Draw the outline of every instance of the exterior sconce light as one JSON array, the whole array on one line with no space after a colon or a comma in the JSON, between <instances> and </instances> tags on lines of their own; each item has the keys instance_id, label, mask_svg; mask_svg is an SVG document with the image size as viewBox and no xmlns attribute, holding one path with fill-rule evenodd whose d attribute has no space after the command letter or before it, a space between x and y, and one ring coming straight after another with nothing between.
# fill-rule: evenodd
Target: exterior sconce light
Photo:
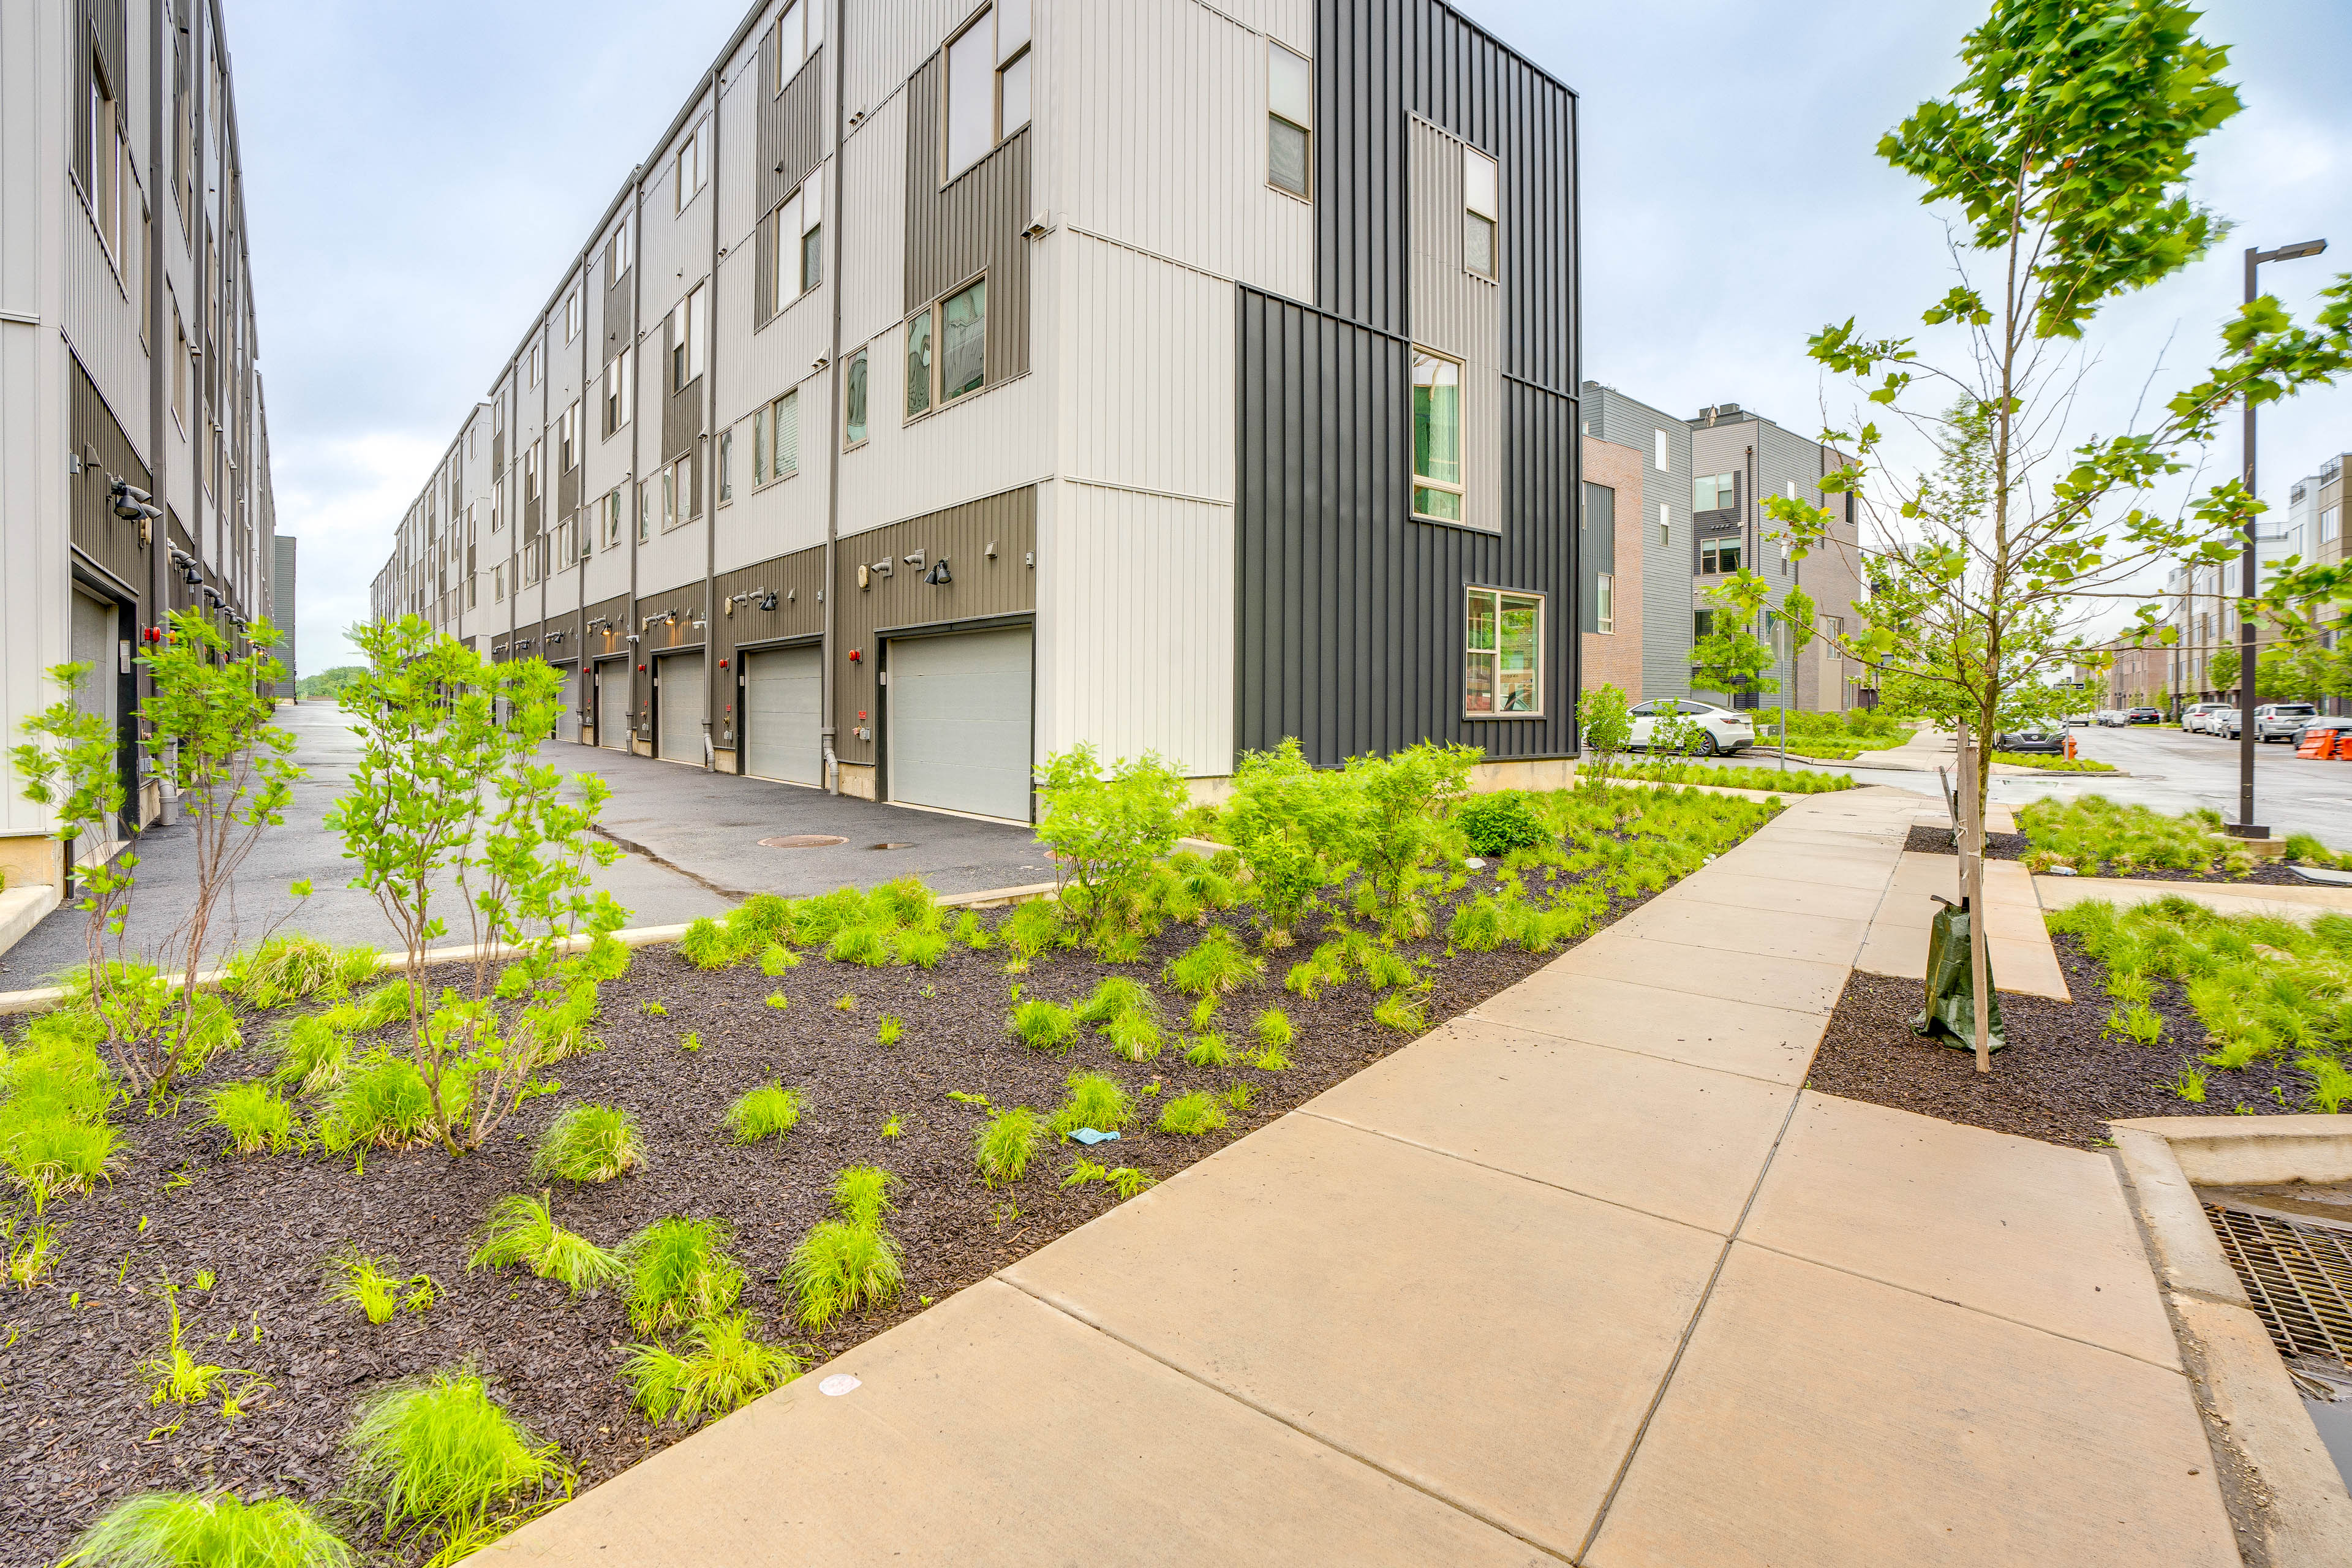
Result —
<instances>
[{"instance_id":1,"label":"exterior sconce light","mask_svg":"<svg viewBox=\"0 0 2352 1568\"><path fill-rule=\"evenodd\" d=\"M953 582L948 557L941 557L932 566L922 581L931 585L948 585Z\"/></svg>"}]
</instances>

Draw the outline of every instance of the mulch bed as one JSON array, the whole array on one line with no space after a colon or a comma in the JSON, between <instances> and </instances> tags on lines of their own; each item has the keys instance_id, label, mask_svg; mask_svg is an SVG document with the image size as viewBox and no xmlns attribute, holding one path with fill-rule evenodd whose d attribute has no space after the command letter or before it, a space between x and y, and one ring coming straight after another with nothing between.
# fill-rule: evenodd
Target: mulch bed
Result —
<instances>
[{"instance_id":1,"label":"mulch bed","mask_svg":"<svg viewBox=\"0 0 2352 1568\"><path fill-rule=\"evenodd\" d=\"M2313 886L2282 860L2258 859L2249 872L2242 876L2208 870L2182 870L2140 867L2123 879L2210 883L2238 886ZM1915 825L1910 828L1905 847L1911 852L1957 855L1952 831L1947 826ZM1987 859L2022 860L2032 847L2026 834L1987 833Z\"/></svg>"},{"instance_id":2,"label":"mulch bed","mask_svg":"<svg viewBox=\"0 0 2352 1568\"><path fill-rule=\"evenodd\" d=\"M339 1444L356 1401L388 1381L471 1359L515 1418L560 1447L585 1488L686 1435L643 1419L616 1375L634 1333L615 1292L577 1298L519 1268L467 1272L476 1228L498 1197L537 1188L527 1169L538 1135L561 1107L585 1100L625 1106L639 1118L649 1158L644 1169L602 1186L554 1192L555 1220L607 1247L668 1214L727 1218L751 1281L742 1305L814 1363L850 1348L1104 1212L1117 1201L1105 1184L1059 1188L1075 1153L1169 1176L1408 1043L1370 1019L1374 997L1354 981L1309 1004L1280 987L1288 964L1310 944L1268 955L1266 980L1228 997L1217 1021L1237 1048L1259 1008L1280 1005L1297 1028L1286 1072L1192 1068L1181 1055L1189 1001L1152 978L1202 932L1171 926L1140 963L1115 968L1065 952L1021 976L1024 996L1074 1002L1114 972L1155 983L1171 1045L1148 1065L1121 1061L1090 1030L1066 1057L1030 1052L1006 1034L1005 952L952 949L934 970L856 968L812 955L779 980L750 966L700 973L664 947L639 950L628 976L604 988L601 1050L557 1065L564 1093L530 1100L483 1152L457 1160L436 1149L369 1152L362 1167L321 1154L230 1158L194 1100L205 1087L268 1070L257 1044L226 1054L193 1082L177 1116L118 1108L125 1173L93 1195L54 1203L67 1250L51 1284L0 1301L0 1562L54 1562L102 1510L138 1490L216 1486L330 1504L344 1473ZM898 1303L806 1335L775 1282L792 1246L831 1210L832 1176L856 1163L881 1163L904 1180L889 1226L906 1247L907 1286ZM1049 1110L1080 1067L1160 1094L1139 1100L1139 1127L1091 1151L1046 1145L1023 1182L991 1192L973 1171L971 1141L982 1113L946 1099L950 1089ZM136 1363L160 1353L166 1339L165 1273L176 1282L191 1353L268 1381L239 1420L223 1420L218 1405L152 1408ZM320 1263L346 1241L433 1278L446 1294L430 1310L376 1326L322 1295ZM1398 951L1432 959L1431 1022L1461 1013L1550 961L1516 949L1445 955L1443 934ZM810 1090L812 1108L786 1139L741 1149L722 1131L722 1111L743 1090L777 1079ZM1167 1098L1252 1083L1255 1101L1222 1133L1187 1138L1150 1130ZM906 1020L895 1047L875 1043L883 1013ZM280 1014L246 1021L257 1043ZM1647 901L1624 898L1594 930ZM218 1276L209 1292L193 1286L199 1268ZM781 1013L763 1004L779 988L791 999ZM880 1135L895 1113L904 1134Z\"/></svg>"},{"instance_id":3,"label":"mulch bed","mask_svg":"<svg viewBox=\"0 0 2352 1568\"><path fill-rule=\"evenodd\" d=\"M2073 1004L2004 992L2000 995L2008 1048L1995 1053L1990 1075L1977 1073L1972 1052L1919 1036L1909 1026L1923 1008L1924 982L1855 972L1850 978L1812 1064L1807 1087L1825 1093L2085 1150L2105 1145L2109 1121L2156 1116L2289 1113L2306 1111L2307 1080L2291 1068L2262 1062L2230 1072L2207 1068L2204 1102L2183 1101L2168 1086L2205 1047L2206 1033L2178 984L2160 981L2151 1005L2166 1023L2164 1037L2151 1048L2106 1031L2105 968L2068 934L2053 937Z\"/></svg>"}]
</instances>

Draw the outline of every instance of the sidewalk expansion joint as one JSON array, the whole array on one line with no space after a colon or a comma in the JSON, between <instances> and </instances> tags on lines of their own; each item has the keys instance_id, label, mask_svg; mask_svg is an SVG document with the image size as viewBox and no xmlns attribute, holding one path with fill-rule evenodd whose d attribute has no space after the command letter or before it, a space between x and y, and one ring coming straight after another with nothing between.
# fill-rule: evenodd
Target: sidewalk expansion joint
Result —
<instances>
[{"instance_id":1,"label":"sidewalk expansion joint","mask_svg":"<svg viewBox=\"0 0 2352 1568\"><path fill-rule=\"evenodd\" d=\"M1517 1540L1548 1557L1569 1564L1577 1561L1510 1523L1324 1434L1319 1433L1241 1393L1210 1380L1105 1325L1076 1304L1030 1288L999 1271L992 1279L1201 1387L1234 1403L1293 1432L1310 1442L1352 1460L1398 1484Z\"/></svg>"},{"instance_id":2,"label":"sidewalk expansion joint","mask_svg":"<svg viewBox=\"0 0 2352 1568\"><path fill-rule=\"evenodd\" d=\"M1591 1550L1695 1334L1742 1228L1801 1102L1801 1093L1791 1095L1790 1104L1730 1233L1727 1236L1699 1298L1685 1325L1670 1361L1656 1386L1585 1536L1573 1559L1582 1563Z\"/></svg>"},{"instance_id":3,"label":"sidewalk expansion joint","mask_svg":"<svg viewBox=\"0 0 2352 1568\"><path fill-rule=\"evenodd\" d=\"M1614 1045L1534 1025L1494 1017L1475 1007L1447 1022L1453 1023L1472 1020L1496 1027L1539 1036L1548 1039L1636 1057L1643 1060L1666 1063L1782 1089L1794 1090L1801 1087L1756 1074L1689 1061L1685 1058L1628 1046ZM1809 1018L1826 1016L1783 1008ZM1618 984L1639 984L1635 981Z\"/></svg>"}]
</instances>

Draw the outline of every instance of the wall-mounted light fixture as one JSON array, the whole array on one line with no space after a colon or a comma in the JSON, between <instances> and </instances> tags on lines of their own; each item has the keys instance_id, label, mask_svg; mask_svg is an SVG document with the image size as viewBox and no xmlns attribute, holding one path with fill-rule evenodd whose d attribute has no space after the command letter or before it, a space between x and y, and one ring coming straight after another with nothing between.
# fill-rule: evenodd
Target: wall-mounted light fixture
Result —
<instances>
[{"instance_id":1,"label":"wall-mounted light fixture","mask_svg":"<svg viewBox=\"0 0 2352 1568\"><path fill-rule=\"evenodd\" d=\"M953 581L950 569L949 558L942 556L934 563L922 581L931 585L948 585Z\"/></svg>"},{"instance_id":2,"label":"wall-mounted light fixture","mask_svg":"<svg viewBox=\"0 0 2352 1568\"><path fill-rule=\"evenodd\" d=\"M773 612L777 607L777 595L772 592L763 592L758 607L764 612Z\"/></svg>"}]
</instances>

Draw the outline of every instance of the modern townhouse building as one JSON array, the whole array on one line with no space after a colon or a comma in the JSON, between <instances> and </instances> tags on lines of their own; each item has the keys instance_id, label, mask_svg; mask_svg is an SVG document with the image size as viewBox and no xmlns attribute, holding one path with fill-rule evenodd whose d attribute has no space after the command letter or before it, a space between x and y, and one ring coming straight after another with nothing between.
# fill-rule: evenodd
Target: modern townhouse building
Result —
<instances>
[{"instance_id":1,"label":"modern townhouse building","mask_svg":"<svg viewBox=\"0 0 2352 1568\"><path fill-rule=\"evenodd\" d=\"M157 781L140 778L134 716L142 683L134 653L172 608L203 607L233 626L272 611L273 517L234 97L218 0L12 0L0 10L0 726L13 739L26 715L55 700L44 672L69 660L89 665L78 700L114 722L130 804L119 838L161 812ZM47 812L26 801L0 752L0 867L11 885L58 884L63 874Z\"/></svg>"},{"instance_id":2,"label":"modern townhouse building","mask_svg":"<svg viewBox=\"0 0 2352 1568\"><path fill-rule=\"evenodd\" d=\"M1292 734L1318 763L1442 737L1512 763L1572 753L1580 651L1576 100L1566 88L1438 0L761 0L730 37L646 162L629 174L410 510L375 587L376 612L416 611L499 656L540 655L565 668L573 696L562 734L584 743L908 804L1027 820L1033 762L1080 742L1112 758L1156 752L1203 781Z\"/></svg>"},{"instance_id":3,"label":"modern townhouse building","mask_svg":"<svg viewBox=\"0 0 2352 1568\"><path fill-rule=\"evenodd\" d=\"M1697 560L1688 503L1692 491L1691 423L1597 382L1582 383L1584 428L1589 437L1643 453L1643 507L1639 515L1641 574L1641 679L1638 688L1627 688L1642 698L1689 698L1693 621L1691 584Z\"/></svg>"},{"instance_id":4,"label":"modern townhouse building","mask_svg":"<svg viewBox=\"0 0 2352 1568\"><path fill-rule=\"evenodd\" d=\"M1588 435L1582 437L1582 521L1579 542L1579 628L1581 659L1580 690L1613 684L1637 703L1644 697L1646 571L1644 452Z\"/></svg>"}]
</instances>

